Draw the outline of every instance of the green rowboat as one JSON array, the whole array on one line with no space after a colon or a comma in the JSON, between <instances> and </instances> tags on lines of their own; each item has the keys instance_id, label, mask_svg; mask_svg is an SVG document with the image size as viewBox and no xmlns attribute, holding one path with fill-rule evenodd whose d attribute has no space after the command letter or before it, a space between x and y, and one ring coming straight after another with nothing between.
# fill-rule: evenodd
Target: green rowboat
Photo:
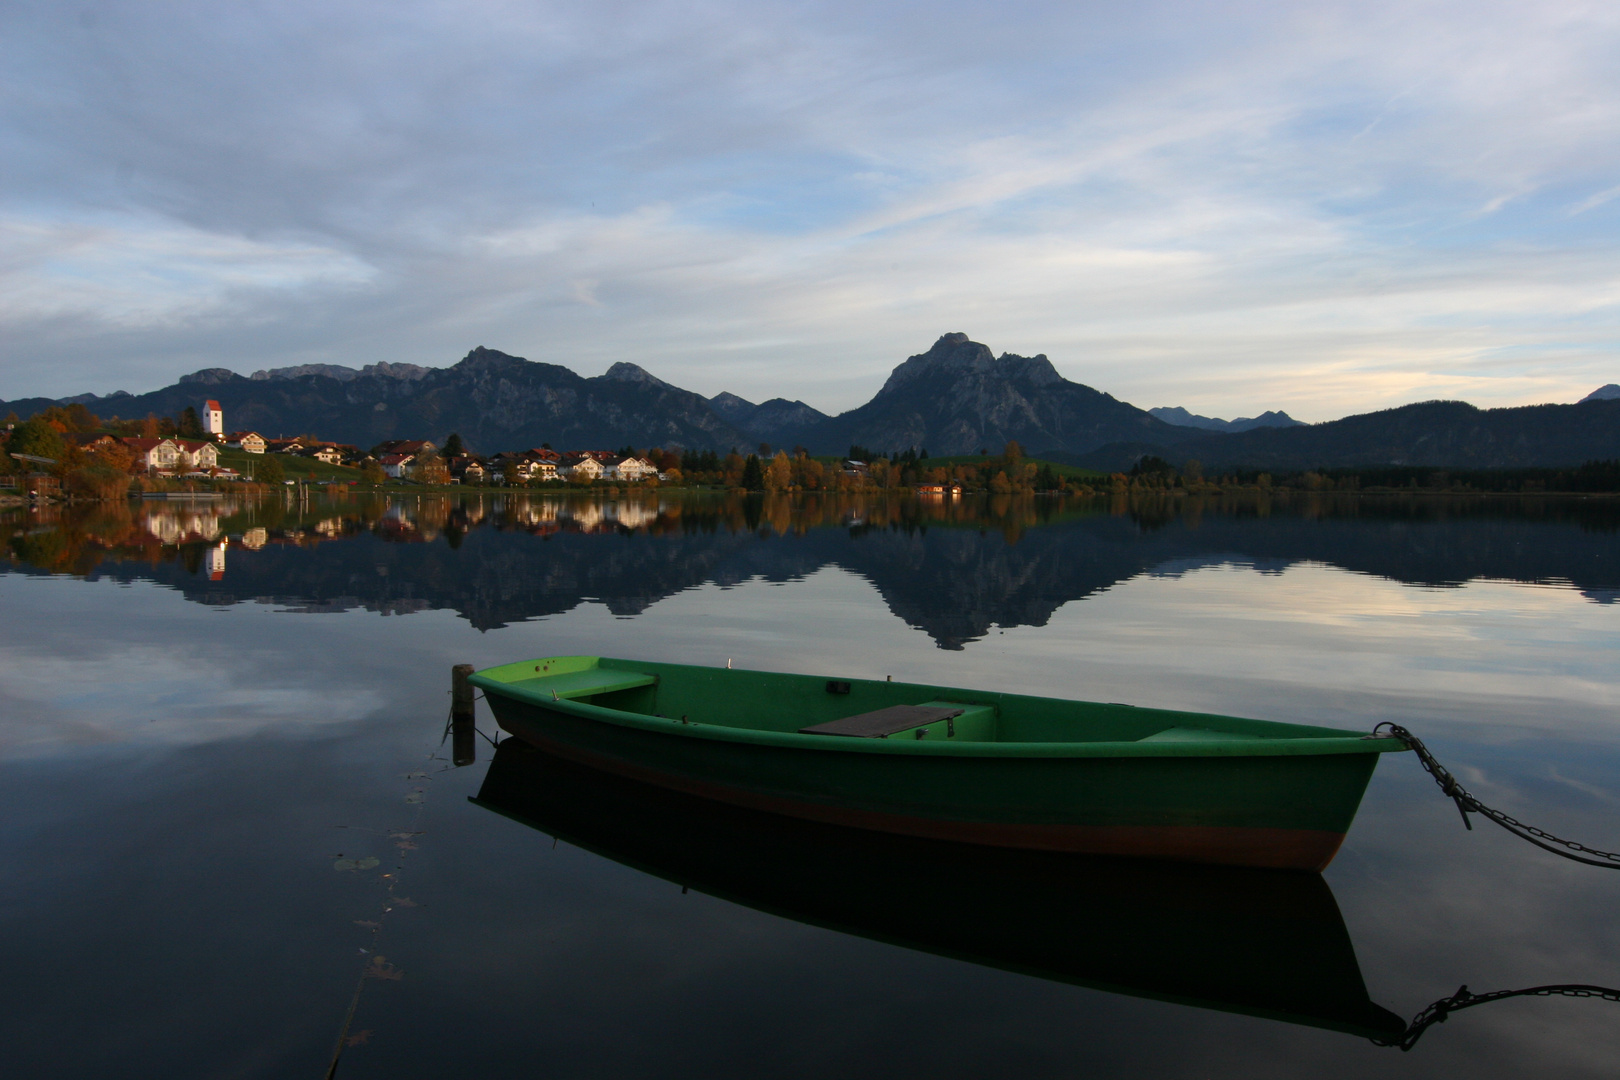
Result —
<instances>
[{"instance_id":1,"label":"green rowboat","mask_svg":"<svg viewBox=\"0 0 1620 1080\"><path fill-rule=\"evenodd\" d=\"M540 749L575 762L685 793L798 818L899 834L993 846L1314 871L1326 867L1343 841L1380 753L1405 749L1399 740L1302 725L887 681L856 680L565 655L504 665L473 674L502 728Z\"/></svg>"}]
</instances>

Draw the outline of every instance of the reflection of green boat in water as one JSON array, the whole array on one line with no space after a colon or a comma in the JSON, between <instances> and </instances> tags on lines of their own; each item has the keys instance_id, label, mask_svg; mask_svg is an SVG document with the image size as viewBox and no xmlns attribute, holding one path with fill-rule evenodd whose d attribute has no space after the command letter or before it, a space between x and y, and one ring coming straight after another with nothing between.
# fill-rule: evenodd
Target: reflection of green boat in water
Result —
<instances>
[{"instance_id":1,"label":"reflection of green boat in water","mask_svg":"<svg viewBox=\"0 0 1620 1080\"><path fill-rule=\"evenodd\" d=\"M1381 752L1405 749L1397 739L1302 725L893 682L852 680L575 656L543 658L488 669L474 675L503 728L554 754L660 786L759 810L879 831L994 846L1318 871L1332 859L1348 829Z\"/></svg>"},{"instance_id":2,"label":"reflection of green boat in water","mask_svg":"<svg viewBox=\"0 0 1620 1080\"><path fill-rule=\"evenodd\" d=\"M1348 935L1330 889L1318 875L1089 857L958 844L846 828L751 811L604 774L507 739L496 753L476 802L553 836L685 887L791 919L914 949L1066 983L1387 1039L1401 1034L1406 1022L1370 1001Z\"/></svg>"}]
</instances>

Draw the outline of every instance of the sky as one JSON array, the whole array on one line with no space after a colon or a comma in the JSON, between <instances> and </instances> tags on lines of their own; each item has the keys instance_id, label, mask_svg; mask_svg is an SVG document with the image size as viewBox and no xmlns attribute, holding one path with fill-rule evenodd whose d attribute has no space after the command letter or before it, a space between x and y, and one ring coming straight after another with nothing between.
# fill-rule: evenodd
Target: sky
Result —
<instances>
[{"instance_id":1,"label":"sky","mask_svg":"<svg viewBox=\"0 0 1620 1080\"><path fill-rule=\"evenodd\" d=\"M624 360L698 393L798 399L832 413L866 402L896 364L958 330L1000 352L1048 355L1061 374L1143 407L1175 405L1226 418L1280 408L1310 422L1437 397L1493 406L1576 400L1620 373L1620 4L1547 1L1241 3L723 2L84 2L0 2L0 399L156 389L202 366L251 371L306 362L451 364L479 345L596 374Z\"/></svg>"}]
</instances>

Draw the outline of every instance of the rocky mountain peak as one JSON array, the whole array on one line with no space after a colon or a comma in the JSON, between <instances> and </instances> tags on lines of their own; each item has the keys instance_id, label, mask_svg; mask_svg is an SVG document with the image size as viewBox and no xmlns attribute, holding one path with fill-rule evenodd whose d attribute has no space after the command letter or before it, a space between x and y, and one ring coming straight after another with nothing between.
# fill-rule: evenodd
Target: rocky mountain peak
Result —
<instances>
[{"instance_id":1,"label":"rocky mountain peak","mask_svg":"<svg viewBox=\"0 0 1620 1080\"><path fill-rule=\"evenodd\" d=\"M910 357L894 369L878 397L927 381L956 383L966 376L988 377L992 379L1025 382L1038 388L1062 382L1062 378L1044 354L1029 358L1006 352L996 358L987 346L970 340L965 333L956 332L942 335L927 352Z\"/></svg>"},{"instance_id":2,"label":"rocky mountain peak","mask_svg":"<svg viewBox=\"0 0 1620 1080\"><path fill-rule=\"evenodd\" d=\"M1036 386L1041 386L1062 382L1063 378L1055 369L1045 354L1038 354L1033 357L1024 357L1004 352L996 361L997 367L1001 369L998 373L1005 377L1024 380Z\"/></svg>"},{"instance_id":3,"label":"rocky mountain peak","mask_svg":"<svg viewBox=\"0 0 1620 1080\"><path fill-rule=\"evenodd\" d=\"M358 369L343 365L320 363L313 363L255 371L249 378L255 381L263 381L298 378L313 375L334 379L340 382L349 382L364 376L376 376L412 380L420 379L434 369L413 364L377 362Z\"/></svg>"},{"instance_id":4,"label":"rocky mountain peak","mask_svg":"<svg viewBox=\"0 0 1620 1080\"><path fill-rule=\"evenodd\" d=\"M501 369L523 364L527 362L517 357L480 346L472 350L459 362L455 365L455 369L474 373Z\"/></svg>"},{"instance_id":5,"label":"rocky mountain peak","mask_svg":"<svg viewBox=\"0 0 1620 1080\"><path fill-rule=\"evenodd\" d=\"M430 374L434 368L408 363L377 362L363 367L358 374L366 376L377 376L408 380L418 380Z\"/></svg>"},{"instance_id":6,"label":"rocky mountain peak","mask_svg":"<svg viewBox=\"0 0 1620 1080\"><path fill-rule=\"evenodd\" d=\"M965 333L955 332L942 335L927 352L911 356L895 368L879 393L879 397L898 391L923 379L954 379L965 373L976 371L987 371L995 363L993 355L987 346L971 341Z\"/></svg>"},{"instance_id":7,"label":"rocky mountain peak","mask_svg":"<svg viewBox=\"0 0 1620 1080\"><path fill-rule=\"evenodd\" d=\"M731 416L748 413L756 408L755 404L729 392L721 392L708 400L711 407L723 416Z\"/></svg>"},{"instance_id":8,"label":"rocky mountain peak","mask_svg":"<svg viewBox=\"0 0 1620 1080\"><path fill-rule=\"evenodd\" d=\"M601 377L606 380L662 387L668 385L634 363L620 361L613 364Z\"/></svg>"},{"instance_id":9,"label":"rocky mountain peak","mask_svg":"<svg viewBox=\"0 0 1620 1080\"><path fill-rule=\"evenodd\" d=\"M236 373L228 369L216 367L217 368L206 368L179 378L178 383L183 384L218 385L240 378Z\"/></svg>"},{"instance_id":10,"label":"rocky mountain peak","mask_svg":"<svg viewBox=\"0 0 1620 1080\"><path fill-rule=\"evenodd\" d=\"M1611 383L1599 388L1581 399L1581 403L1592 401L1609 400L1620 398L1620 384Z\"/></svg>"}]
</instances>

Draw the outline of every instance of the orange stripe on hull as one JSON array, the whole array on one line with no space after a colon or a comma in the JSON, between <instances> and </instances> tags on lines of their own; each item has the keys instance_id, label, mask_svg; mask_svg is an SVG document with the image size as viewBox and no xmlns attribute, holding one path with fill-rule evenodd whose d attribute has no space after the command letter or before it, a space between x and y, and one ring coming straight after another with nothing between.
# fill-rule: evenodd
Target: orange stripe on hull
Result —
<instances>
[{"instance_id":1,"label":"orange stripe on hull","mask_svg":"<svg viewBox=\"0 0 1620 1080\"><path fill-rule=\"evenodd\" d=\"M1329 865L1342 843L1345 834L1323 830L1222 826L1085 825L967 821L924 817L804 801L679 776L594 753L526 731L519 736L544 751L574 762L652 785L755 810L848 827L988 846L1317 872Z\"/></svg>"}]
</instances>

